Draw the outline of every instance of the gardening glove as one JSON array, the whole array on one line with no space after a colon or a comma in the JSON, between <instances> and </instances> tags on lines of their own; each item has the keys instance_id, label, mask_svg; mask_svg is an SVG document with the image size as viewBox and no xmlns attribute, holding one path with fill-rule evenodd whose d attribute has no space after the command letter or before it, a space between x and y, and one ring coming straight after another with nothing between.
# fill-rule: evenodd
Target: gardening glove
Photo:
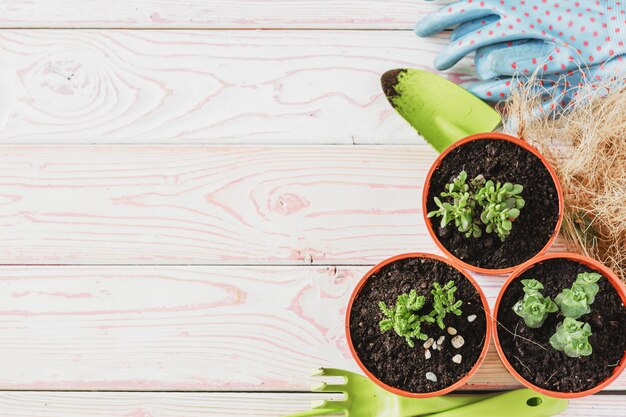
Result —
<instances>
[{"instance_id":1,"label":"gardening glove","mask_svg":"<svg viewBox=\"0 0 626 417\"><path fill-rule=\"evenodd\" d=\"M535 74L530 78L522 74L512 77L503 77L489 80L470 83L463 85L466 89L484 101L493 102L501 101L508 97L513 89L529 79L536 84L535 91L537 96L545 98L541 106L545 110L554 109L565 106L571 102L579 93L583 89L595 88L595 83L599 83L598 94L606 94L607 90L612 87L613 82L616 88L622 84L626 66L626 56L619 56L604 63L575 70L571 70L558 74L544 74L535 78Z\"/></svg>"},{"instance_id":2,"label":"gardening glove","mask_svg":"<svg viewBox=\"0 0 626 417\"><path fill-rule=\"evenodd\" d=\"M487 68L492 74L511 75L517 72L532 73L538 70L545 73L555 73L589 65L601 63L612 57L626 53L626 2L618 0L463 0L445 7L419 21L414 31L420 36L428 36L457 25L455 41L438 54L435 60L435 67L441 70L449 68L465 56L481 48L502 44L484 54L484 65L483 74L488 74ZM539 40L523 48L513 41Z\"/></svg>"}]
</instances>

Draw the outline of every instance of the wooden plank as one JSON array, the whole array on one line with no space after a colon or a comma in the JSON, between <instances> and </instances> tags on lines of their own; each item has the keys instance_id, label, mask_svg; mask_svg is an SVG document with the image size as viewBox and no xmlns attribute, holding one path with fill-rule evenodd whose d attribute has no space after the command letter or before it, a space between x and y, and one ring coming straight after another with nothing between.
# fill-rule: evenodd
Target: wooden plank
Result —
<instances>
[{"instance_id":1,"label":"wooden plank","mask_svg":"<svg viewBox=\"0 0 626 417\"><path fill-rule=\"evenodd\" d=\"M102 28L192 28L205 29L228 28L238 29L261 28L318 28L331 29L335 28L364 29L410 29L420 17L441 7L453 0L440 0L433 2L402 0L293 0L287 1L253 0L188 0L182 5L175 0L138 0L131 2L120 0L92 0L88 5L78 0L1 0L0 5L0 27L37 28L41 27L68 28L79 27Z\"/></svg>"},{"instance_id":2,"label":"wooden plank","mask_svg":"<svg viewBox=\"0 0 626 417\"><path fill-rule=\"evenodd\" d=\"M420 192L427 166L435 157L435 152L426 147L387 147L319 146L309 147L103 146L3 146L0 150L0 263L8 264L71 263L301 263L371 263L397 252L413 250L432 250L435 246L426 236L420 209Z\"/></svg>"},{"instance_id":3,"label":"wooden plank","mask_svg":"<svg viewBox=\"0 0 626 417\"><path fill-rule=\"evenodd\" d=\"M391 109L380 89L380 75L389 69L408 66L430 69L435 55L447 41L443 38L422 39L407 31L177 31L5 30L0 32L0 86L4 111L0 112L0 140L4 143L288 143L387 143L404 144L420 142L418 134ZM468 79L471 63L466 61L445 76L455 81ZM119 2L134 9L136 2ZM91 4L83 9L97 11ZM410 0L415 5L427 3Z\"/></svg>"},{"instance_id":4,"label":"wooden plank","mask_svg":"<svg viewBox=\"0 0 626 417\"><path fill-rule=\"evenodd\" d=\"M328 398L328 396L298 393L170 393L54 392L0 392L0 417L144 417L209 417L240 416L277 417L309 409L312 401ZM571 400L568 409L558 416L565 417L616 417L626 406L626 395L596 395L586 398Z\"/></svg>"},{"instance_id":5,"label":"wooden plank","mask_svg":"<svg viewBox=\"0 0 626 417\"><path fill-rule=\"evenodd\" d=\"M309 371L321 366L358 370L347 348L344 332L345 306L356 283L370 267L242 267L175 266L81 267L5 267L0 268L0 366L0 389L203 390L306 391L310 386ZM502 366L492 346L485 363L467 386L473 389L499 389L519 386ZM502 282L502 277L478 277L478 281L492 305ZM626 389L625 375L612 385L610 389Z\"/></svg>"}]
</instances>

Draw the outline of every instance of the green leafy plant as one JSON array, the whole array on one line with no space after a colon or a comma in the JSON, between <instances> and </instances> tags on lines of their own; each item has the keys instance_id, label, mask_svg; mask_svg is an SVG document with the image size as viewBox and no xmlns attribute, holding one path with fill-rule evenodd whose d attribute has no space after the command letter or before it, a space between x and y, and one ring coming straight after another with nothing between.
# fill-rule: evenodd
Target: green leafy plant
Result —
<instances>
[{"instance_id":1,"label":"green leafy plant","mask_svg":"<svg viewBox=\"0 0 626 417\"><path fill-rule=\"evenodd\" d=\"M582 356L588 356L592 354L592 347L588 339L592 334L590 325L576 320L567 316L563 322L557 325L556 333L551 337L549 341L552 347L558 351L562 351L568 356L574 358Z\"/></svg>"},{"instance_id":2,"label":"green leafy plant","mask_svg":"<svg viewBox=\"0 0 626 417\"><path fill-rule=\"evenodd\" d=\"M385 317L379 323L380 329L383 333L393 329L399 336L404 337L410 348L415 346L414 339L425 340L429 337L422 330L422 323L436 323L441 329L445 328L444 318L450 313L457 315L461 315L462 300L456 300L455 294L457 290L454 281L450 281L442 287L439 283L435 282L431 290L433 309L429 314L421 315L417 313L426 305L426 297L417 295L416 290L412 290L408 293L404 293L398 296L394 306L389 307L382 301L378 303L379 308Z\"/></svg>"},{"instance_id":3,"label":"green leafy plant","mask_svg":"<svg viewBox=\"0 0 626 417\"><path fill-rule=\"evenodd\" d=\"M589 305L595 301L595 297L599 291L599 286L597 283L603 275L593 272L584 272L579 274L578 274L574 285L582 289L585 293L587 297Z\"/></svg>"},{"instance_id":4,"label":"green leafy plant","mask_svg":"<svg viewBox=\"0 0 626 417\"><path fill-rule=\"evenodd\" d=\"M453 221L459 232L464 233L465 237L480 237L482 233L481 225L485 225L485 232L490 233L495 232L503 242L510 234L512 223L520 216L520 210L524 207L525 202L521 195L524 186L518 184L494 182L490 180L486 181L484 177L479 175L467 183L467 172L462 171L452 182L446 185L445 191L439 193L443 200L438 197L434 197L434 202L438 208L428 213L428 218L441 217L440 227L444 228Z\"/></svg>"},{"instance_id":5,"label":"green leafy plant","mask_svg":"<svg viewBox=\"0 0 626 417\"><path fill-rule=\"evenodd\" d=\"M446 191L441 192L441 197L448 198L449 202L442 202L437 196L433 199L438 209L428 213L428 218L435 217L441 217L440 225L444 229L448 224L453 222L459 232L464 233L466 237L480 237L482 233L480 228L474 219L475 215L474 211L476 204L470 191L470 186L467 182L467 173L463 170L451 183L446 185Z\"/></svg>"},{"instance_id":6,"label":"green leafy plant","mask_svg":"<svg viewBox=\"0 0 626 417\"><path fill-rule=\"evenodd\" d=\"M404 338L410 347L414 347L414 339L425 340L429 337L422 331L421 327L423 322L431 322L435 321L429 315L418 315L417 312L422 309L426 301L426 297L422 296L418 296L415 290L411 290L408 294L404 293L397 297L396 304L392 307L388 307L382 300L378 305L385 318L379 322L380 331L384 333L392 329L400 336Z\"/></svg>"},{"instance_id":7,"label":"green leafy plant","mask_svg":"<svg viewBox=\"0 0 626 417\"><path fill-rule=\"evenodd\" d=\"M455 285L454 281L448 281L442 288L438 282L433 283L433 287L431 293L433 296L433 311L428 315L433 318L441 329L445 329L444 318L449 312L458 316L462 314L461 307L463 301L456 300L455 295L457 288Z\"/></svg>"},{"instance_id":8,"label":"green leafy plant","mask_svg":"<svg viewBox=\"0 0 626 417\"><path fill-rule=\"evenodd\" d=\"M483 208L480 217L481 222L486 225L485 232L490 233L495 232L503 242L510 234L513 221L519 217L521 209L525 206L525 202L521 195L523 190L523 186L519 184L514 184L507 182L503 184L499 182L495 183L489 179L477 193L475 197L477 203Z\"/></svg>"},{"instance_id":9,"label":"green leafy plant","mask_svg":"<svg viewBox=\"0 0 626 417\"><path fill-rule=\"evenodd\" d=\"M545 287L540 282L534 279L522 279L523 290L525 294L522 300L520 300L514 305L513 310L518 316L522 317L526 325L531 328L538 328L543 325L549 313L553 313L559 310L557 306L549 297L545 297L539 292Z\"/></svg>"},{"instance_id":10,"label":"green leafy plant","mask_svg":"<svg viewBox=\"0 0 626 417\"><path fill-rule=\"evenodd\" d=\"M594 301L596 295L599 290L599 286L596 282L602 277L599 273L580 273L570 288L563 289L557 296L555 300L564 316L570 318L577 319L591 311L590 306Z\"/></svg>"},{"instance_id":11,"label":"green leafy plant","mask_svg":"<svg viewBox=\"0 0 626 417\"><path fill-rule=\"evenodd\" d=\"M573 358L592 355L592 347L587 339L592 335L590 324L575 320L590 312L590 306L594 301L599 289L597 282L603 275L593 272L584 272L577 275L576 279L570 288L563 289L555 298L554 302L548 297L544 297L540 292L544 287L539 281L532 279L521 280L525 296L514 305L513 310L516 314L523 318L527 326L531 328L538 328L543 325L548 315L559 310L566 319L557 325L556 332L549 340L552 347L558 351L562 351L568 356Z\"/></svg>"},{"instance_id":12,"label":"green leafy plant","mask_svg":"<svg viewBox=\"0 0 626 417\"><path fill-rule=\"evenodd\" d=\"M527 295L533 295L539 293L542 289L543 291L544 287L542 283L537 280L533 279L523 279L525 280L521 280L521 282L523 286L523 292Z\"/></svg>"}]
</instances>

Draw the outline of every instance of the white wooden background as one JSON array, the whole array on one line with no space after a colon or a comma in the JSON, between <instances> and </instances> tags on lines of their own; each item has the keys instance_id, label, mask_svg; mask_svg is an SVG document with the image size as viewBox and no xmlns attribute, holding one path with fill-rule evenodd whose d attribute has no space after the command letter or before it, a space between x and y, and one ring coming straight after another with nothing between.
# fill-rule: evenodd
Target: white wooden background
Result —
<instances>
[{"instance_id":1,"label":"white wooden background","mask_svg":"<svg viewBox=\"0 0 626 417\"><path fill-rule=\"evenodd\" d=\"M0 416L104 416L149 417L215 416L278 416L307 408L316 395L308 393L310 368L332 366L356 370L346 348L342 325L347 299L358 278L373 264L393 254L415 250L436 252L422 222L420 195L426 169L437 155L391 110L381 92L378 78L387 69L410 66L429 69L436 52L446 43L446 35L426 40L415 37L410 30L415 21L448 1L392 0L117 0L0 0ZM620 378L605 394L572 401L567 416L621 416L626 405L626 377ZM493 350L467 389L505 389L519 386L505 371ZM477 277L492 303L504 277ZM465 61L445 76L457 82L471 77L471 62Z\"/></svg>"}]
</instances>

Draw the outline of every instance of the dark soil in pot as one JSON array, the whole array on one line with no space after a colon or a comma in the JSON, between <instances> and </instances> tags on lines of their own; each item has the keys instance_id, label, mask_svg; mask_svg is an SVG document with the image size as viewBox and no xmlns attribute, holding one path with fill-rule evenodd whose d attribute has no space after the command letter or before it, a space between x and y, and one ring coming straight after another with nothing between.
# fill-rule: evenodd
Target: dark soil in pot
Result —
<instances>
[{"instance_id":1,"label":"dark soil in pot","mask_svg":"<svg viewBox=\"0 0 626 417\"><path fill-rule=\"evenodd\" d=\"M351 338L355 351L366 368L380 380L388 385L414 393L426 393L441 390L455 383L468 373L479 358L485 340L486 318L478 291L460 272L443 262L427 258L407 258L398 260L383 267L369 278L355 298L353 303L349 322ZM427 359L423 345L424 341L416 340L415 347L410 347L403 337L399 336L392 330L382 334L379 328L379 321L384 318L378 306L379 301L383 301L389 306L394 305L398 296L415 289L419 295L427 296L428 301L422 310L428 312L432 310L432 298L430 294L433 281L443 286L452 279L457 285L456 299L463 301L460 317L449 313L445 318L445 325L457 330L465 342L459 349L451 345L452 337L446 329L442 330L435 324L424 324L422 331L435 340L445 335L441 350L429 349L431 357ZM425 378L430 371L436 376L437 382ZM455 363L452 358L458 354L462 355L461 363Z\"/></svg>"},{"instance_id":2,"label":"dark soil in pot","mask_svg":"<svg viewBox=\"0 0 626 417\"><path fill-rule=\"evenodd\" d=\"M502 269L519 265L539 253L552 237L559 217L559 205L557 189L549 172L538 157L527 150L509 141L490 139L480 139L469 142L454 149L443 159L432 175L428 194L427 207L429 212L437 209L433 199L438 197L448 183L458 176L461 171L466 171L470 179L481 174L488 180L521 184L524 188L522 195L526 203L519 217L514 223L510 234L503 243L495 233L484 233L478 238L471 237L467 238L451 224L444 228L440 228L440 218L435 217L430 219L434 231L442 245L457 258L473 266L489 269Z\"/></svg>"},{"instance_id":3,"label":"dark soil in pot","mask_svg":"<svg viewBox=\"0 0 626 417\"><path fill-rule=\"evenodd\" d=\"M593 388L609 377L620 363L626 348L626 310L617 292L605 276L597 282L600 288L589 314L585 314L577 320L591 324L592 334L588 339L594 351L590 356L571 358L550 346L549 339L555 333L556 325L564 319L560 313L550 314L543 325L537 329L528 328L521 317L517 316L512 310L515 303L524 296L521 280L533 278L541 282L545 286L541 293L554 299L563 289L571 286L580 272L599 272L575 261L564 259L551 259L538 264L526 271L508 286L501 299L497 315L499 323L497 329L501 347L511 365L522 377L537 386L548 390L562 392L579 392Z\"/></svg>"}]
</instances>

